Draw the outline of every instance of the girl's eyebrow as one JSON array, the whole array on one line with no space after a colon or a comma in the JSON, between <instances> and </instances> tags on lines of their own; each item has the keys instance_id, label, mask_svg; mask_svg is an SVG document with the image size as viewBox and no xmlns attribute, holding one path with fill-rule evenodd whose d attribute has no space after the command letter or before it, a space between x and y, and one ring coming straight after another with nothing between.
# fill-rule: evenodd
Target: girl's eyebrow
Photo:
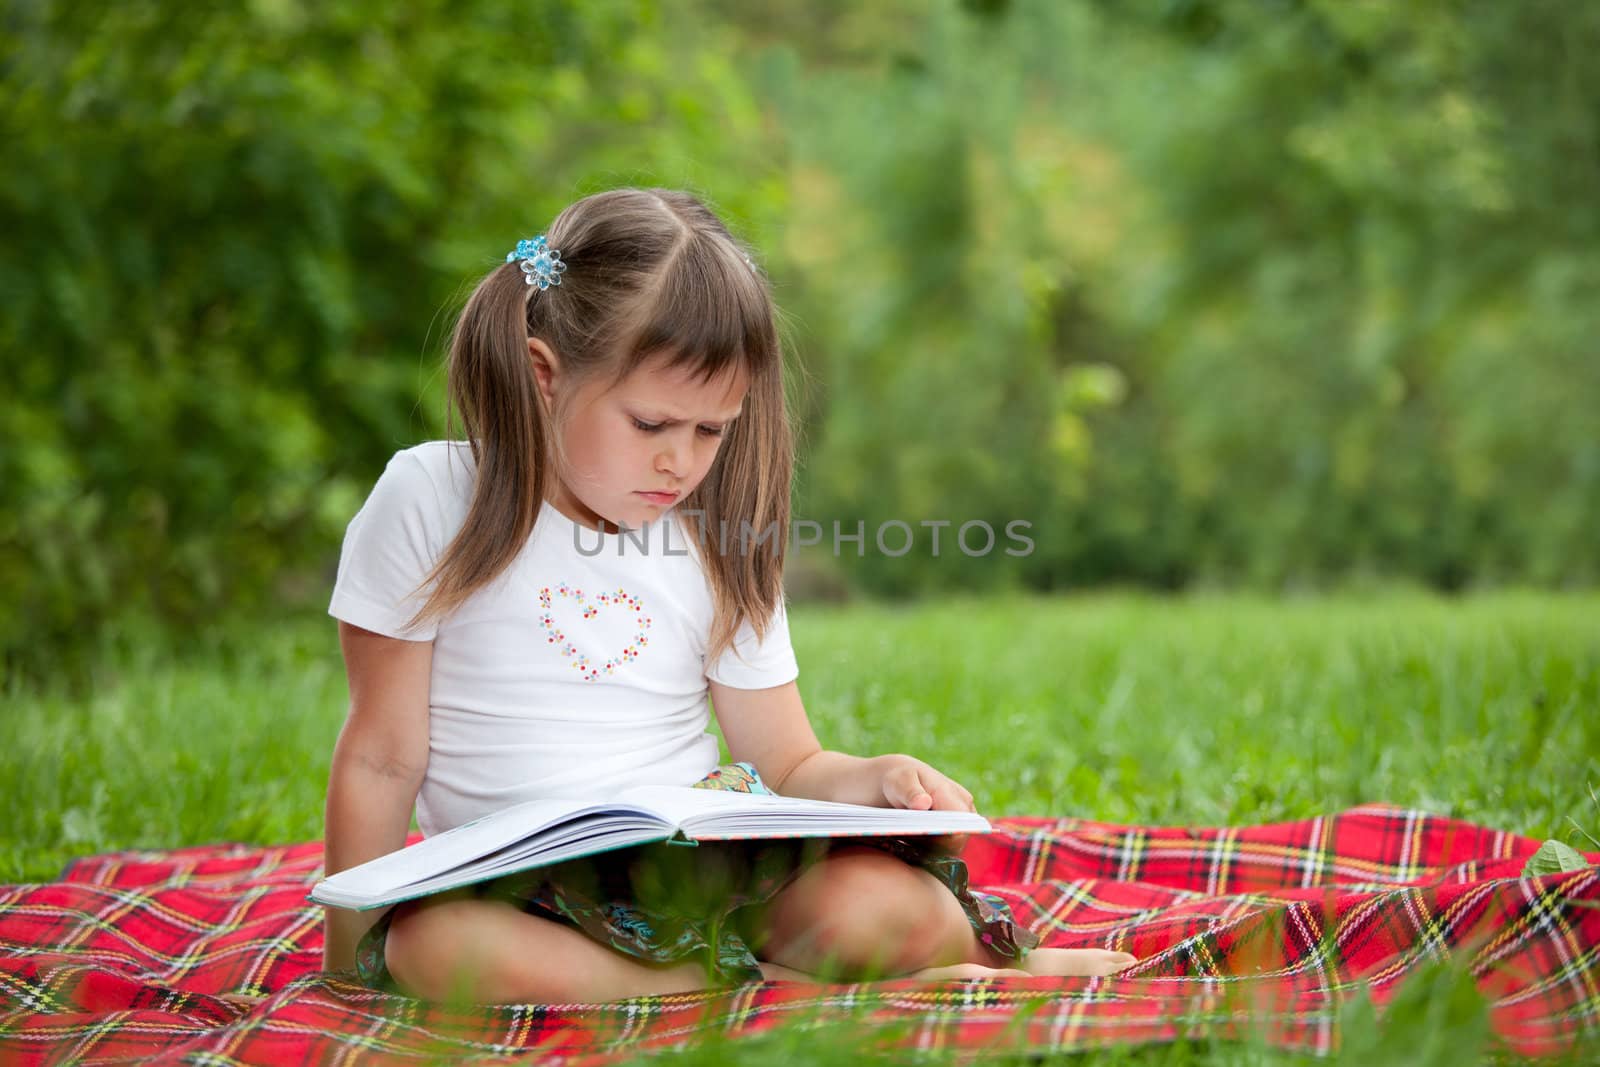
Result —
<instances>
[{"instance_id":1,"label":"girl's eyebrow","mask_svg":"<svg viewBox=\"0 0 1600 1067\"><path fill-rule=\"evenodd\" d=\"M742 408L724 416L719 419L715 417L710 417L700 421L725 424L730 423L739 417L742 413ZM657 421L666 424L675 424L686 420L676 416L662 415ZM650 405L643 405L647 409Z\"/></svg>"}]
</instances>

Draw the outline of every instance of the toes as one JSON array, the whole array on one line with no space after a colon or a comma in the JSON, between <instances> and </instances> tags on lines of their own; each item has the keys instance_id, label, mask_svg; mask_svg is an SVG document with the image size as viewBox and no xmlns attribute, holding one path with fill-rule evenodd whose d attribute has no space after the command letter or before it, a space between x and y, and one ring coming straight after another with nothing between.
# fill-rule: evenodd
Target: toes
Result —
<instances>
[{"instance_id":1,"label":"toes","mask_svg":"<svg viewBox=\"0 0 1600 1067\"><path fill-rule=\"evenodd\" d=\"M1129 953L1097 949L1050 949L1036 949L1025 958L1024 965L1033 975L1057 977L1102 977L1118 973L1137 963L1137 958Z\"/></svg>"},{"instance_id":2,"label":"toes","mask_svg":"<svg viewBox=\"0 0 1600 1067\"><path fill-rule=\"evenodd\" d=\"M1137 957L1125 952L1095 950L1094 956L1087 960L1088 966L1086 973L1096 976L1108 976L1124 971L1138 962Z\"/></svg>"}]
</instances>

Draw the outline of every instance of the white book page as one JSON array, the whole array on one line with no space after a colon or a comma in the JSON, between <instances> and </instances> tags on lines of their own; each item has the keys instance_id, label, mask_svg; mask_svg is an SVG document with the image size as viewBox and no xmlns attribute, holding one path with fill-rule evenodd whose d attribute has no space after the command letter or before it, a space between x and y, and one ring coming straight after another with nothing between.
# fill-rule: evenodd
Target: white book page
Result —
<instances>
[{"instance_id":1,"label":"white book page","mask_svg":"<svg viewBox=\"0 0 1600 1067\"><path fill-rule=\"evenodd\" d=\"M636 824L641 818L650 822L661 821L663 834L672 832L673 826L657 813L624 804L588 801L571 798L542 798L515 805L454 828L324 879L313 891L313 899L321 899L325 886L337 895L367 897L425 880L502 850L523 839L532 838L571 820L596 815L617 814Z\"/></svg>"},{"instance_id":2,"label":"white book page","mask_svg":"<svg viewBox=\"0 0 1600 1067\"><path fill-rule=\"evenodd\" d=\"M487 880L529 869L613 849L662 841L669 833L660 822L613 820L608 818L592 824L588 833L544 836L514 844L481 859L401 886L367 892L350 892L320 884L313 896L323 903L350 909L364 910Z\"/></svg>"},{"instance_id":3,"label":"white book page","mask_svg":"<svg viewBox=\"0 0 1600 1067\"><path fill-rule=\"evenodd\" d=\"M651 809L674 821L687 837L699 840L744 837L958 834L990 832L988 820L974 813L950 811L916 811L715 790L654 786L644 786L626 790L618 799Z\"/></svg>"}]
</instances>

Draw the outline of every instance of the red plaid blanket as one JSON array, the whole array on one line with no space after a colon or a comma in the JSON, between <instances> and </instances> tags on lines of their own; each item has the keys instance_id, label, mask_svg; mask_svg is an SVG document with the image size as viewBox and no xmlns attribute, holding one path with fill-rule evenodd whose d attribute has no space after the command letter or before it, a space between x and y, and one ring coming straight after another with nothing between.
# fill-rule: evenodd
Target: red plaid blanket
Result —
<instances>
[{"instance_id":1,"label":"red plaid blanket","mask_svg":"<svg viewBox=\"0 0 1600 1067\"><path fill-rule=\"evenodd\" d=\"M1341 1004L1364 989L1381 1009L1409 975L1442 958L1459 963L1488 1001L1494 1032L1511 1049L1529 1054L1563 1052L1600 1034L1600 870L1526 879L1518 876L1537 841L1413 811L1371 806L1308 821L1221 830L1117 826L1080 820L999 819L993 834L971 840L965 854L977 885L1005 896L1048 945L1124 948L1142 957L1138 968L1111 979L1047 979L823 986L757 984L730 991L609 1004L453 1009L380 994L320 975L320 911L304 898L320 871L318 844L270 848L227 846L113 854L76 861L55 884L0 887L0 1061L11 1063L207 1062L217 1063L361 1062L445 1057L487 1064L530 1058L588 1065L716 1035L736 1039L777 1025L861 1027L914 1049L1051 1050L1196 1037L1261 1039L1286 1047L1324 1052L1337 1044Z\"/></svg>"}]
</instances>

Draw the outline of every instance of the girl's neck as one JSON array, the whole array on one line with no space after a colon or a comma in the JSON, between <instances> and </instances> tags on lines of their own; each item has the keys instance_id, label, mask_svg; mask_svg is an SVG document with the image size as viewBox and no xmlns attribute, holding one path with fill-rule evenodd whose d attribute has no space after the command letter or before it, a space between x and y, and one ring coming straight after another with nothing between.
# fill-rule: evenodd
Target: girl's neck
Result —
<instances>
[{"instance_id":1,"label":"girl's neck","mask_svg":"<svg viewBox=\"0 0 1600 1067\"><path fill-rule=\"evenodd\" d=\"M547 499L546 503L566 520L587 530L596 530L604 534L618 534L622 532L615 523L608 522L599 515L589 518L573 514L573 507L565 502Z\"/></svg>"},{"instance_id":2,"label":"girl's neck","mask_svg":"<svg viewBox=\"0 0 1600 1067\"><path fill-rule=\"evenodd\" d=\"M585 529L615 536L621 532L619 527L590 510L579 502L567 492L564 486L558 486L554 495L546 499L545 503L571 522Z\"/></svg>"}]
</instances>

